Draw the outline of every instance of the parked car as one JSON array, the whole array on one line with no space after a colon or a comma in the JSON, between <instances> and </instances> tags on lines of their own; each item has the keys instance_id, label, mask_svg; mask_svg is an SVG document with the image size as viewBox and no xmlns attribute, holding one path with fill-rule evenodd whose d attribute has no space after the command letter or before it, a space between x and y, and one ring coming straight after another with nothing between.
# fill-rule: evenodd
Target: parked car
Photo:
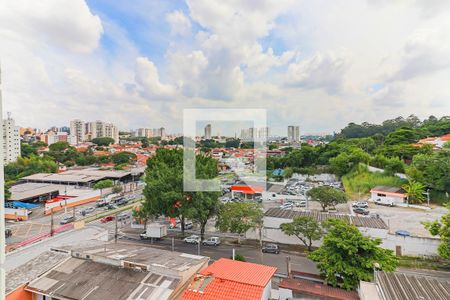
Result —
<instances>
[{"instance_id":1,"label":"parked car","mask_svg":"<svg viewBox=\"0 0 450 300\"><path fill-rule=\"evenodd\" d=\"M291 203L286 203L280 206L278 207L281 209L293 209L294 205Z\"/></svg>"},{"instance_id":2,"label":"parked car","mask_svg":"<svg viewBox=\"0 0 450 300\"><path fill-rule=\"evenodd\" d=\"M410 232L405 230L398 230L394 233L397 235L406 237L407 236L411 236Z\"/></svg>"},{"instance_id":3,"label":"parked car","mask_svg":"<svg viewBox=\"0 0 450 300\"><path fill-rule=\"evenodd\" d=\"M121 206L127 204L128 202L128 200L124 198L121 199L116 202L117 207L118 206Z\"/></svg>"},{"instance_id":4,"label":"parked car","mask_svg":"<svg viewBox=\"0 0 450 300\"><path fill-rule=\"evenodd\" d=\"M72 216L65 216L60 222L61 225L67 224L75 221L75 218Z\"/></svg>"},{"instance_id":5,"label":"parked car","mask_svg":"<svg viewBox=\"0 0 450 300\"><path fill-rule=\"evenodd\" d=\"M196 235L192 235L190 236L183 239L183 240L185 243L194 244L198 244L200 241L200 237Z\"/></svg>"},{"instance_id":6,"label":"parked car","mask_svg":"<svg viewBox=\"0 0 450 300\"><path fill-rule=\"evenodd\" d=\"M95 210L95 207L88 207L81 211L81 213L83 216L92 212Z\"/></svg>"},{"instance_id":7,"label":"parked car","mask_svg":"<svg viewBox=\"0 0 450 300\"><path fill-rule=\"evenodd\" d=\"M105 210L110 210L119 208L118 207L118 206L111 203L109 204L105 207Z\"/></svg>"},{"instance_id":8,"label":"parked car","mask_svg":"<svg viewBox=\"0 0 450 300\"><path fill-rule=\"evenodd\" d=\"M114 216L107 216L101 219L101 223L106 223L111 221L114 220Z\"/></svg>"},{"instance_id":9,"label":"parked car","mask_svg":"<svg viewBox=\"0 0 450 300\"><path fill-rule=\"evenodd\" d=\"M369 206L367 202L365 201L357 201L359 202L354 202L352 205L352 207L357 208L368 208Z\"/></svg>"},{"instance_id":10,"label":"parked car","mask_svg":"<svg viewBox=\"0 0 450 300\"><path fill-rule=\"evenodd\" d=\"M185 229L192 229L193 227L193 223L191 221L187 221L186 223L185 221Z\"/></svg>"},{"instance_id":11,"label":"parked car","mask_svg":"<svg viewBox=\"0 0 450 300\"><path fill-rule=\"evenodd\" d=\"M369 211L368 210L364 208L356 207L357 208L353 208L353 212L357 214L368 215L369 213Z\"/></svg>"},{"instance_id":12,"label":"parked car","mask_svg":"<svg viewBox=\"0 0 450 300\"><path fill-rule=\"evenodd\" d=\"M122 221L130 218L130 214L126 212L122 213L118 215L117 214L117 219L118 221Z\"/></svg>"},{"instance_id":13,"label":"parked car","mask_svg":"<svg viewBox=\"0 0 450 300\"><path fill-rule=\"evenodd\" d=\"M100 199L102 200L98 200L96 203L96 206L99 207L103 207L109 204L108 203L105 199L104 199Z\"/></svg>"},{"instance_id":14,"label":"parked car","mask_svg":"<svg viewBox=\"0 0 450 300\"><path fill-rule=\"evenodd\" d=\"M262 252L265 253L272 253L279 254L280 252L279 246L276 244L265 244L262 248Z\"/></svg>"},{"instance_id":15,"label":"parked car","mask_svg":"<svg viewBox=\"0 0 450 300\"><path fill-rule=\"evenodd\" d=\"M203 245L213 246L217 246L220 245L220 238L218 237L211 237L203 241Z\"/></svg>"}]
</instances>

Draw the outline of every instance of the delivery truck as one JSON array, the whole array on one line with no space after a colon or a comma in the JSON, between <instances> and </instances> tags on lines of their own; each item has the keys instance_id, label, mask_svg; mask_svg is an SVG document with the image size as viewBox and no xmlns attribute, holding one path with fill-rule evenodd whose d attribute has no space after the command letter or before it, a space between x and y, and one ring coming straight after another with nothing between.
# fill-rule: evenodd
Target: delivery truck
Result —
<instances>
[{"instance_id":1,"label":"delivery truck","mask_svg":"<svg viewBox=\"0 0 450 300\"><path fill-rule=\"evenodd\" d=\"M153 224L148 224L146 228L146 231L140 234L140 238L144 240L145 239L149 239L158 240L166 236L167 236L167 226L163 224L155 223L151 223Z\"/></svg>"}]
</instances>

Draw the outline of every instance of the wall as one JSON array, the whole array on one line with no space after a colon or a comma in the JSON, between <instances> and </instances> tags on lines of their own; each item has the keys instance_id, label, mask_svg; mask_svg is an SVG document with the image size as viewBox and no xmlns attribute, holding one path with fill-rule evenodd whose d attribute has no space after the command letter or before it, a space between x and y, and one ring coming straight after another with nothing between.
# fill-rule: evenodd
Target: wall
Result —
<instances>
[{"instance_id":1,"label":"wall","mask_svg":"<svg viewBox=\"0 0 450 300\"><path fill-rule=\"evenodd\" d=\"M267 300L271 298L271 290L272 286L271 284L271 280L269 280L269 281L265 287L262 294L261 300Z\"/></svg>"},{"instance_id":2,"label":"wall","mask_svg":"<svg viewBox=\"0 0 450 300\"><path fill-rule=\"evenodd\" d=\"M391 201L394 203L403 203L404 201L403 197L401 197L391 196L387 195L383 197L384 196L378 196L378 193L376 192L371 192L371 200L374 201L377 199L379 199L387 201L386 203L390 203Z\"/></svg>"},{"instance_id":3,"label":"wall","mask_svg":"<svg viewBox=\"0 0 450 300\"><path fill-rule=\"evenodd\" d=\"M6 294L5 300L32 300L32 293L25 290L25 288L26 284L24 284L22 285L13 291L9 292L11 293Z\"/></svg>"},{"instance_id":4,"label":"wall","mask_svg":"<svg viewBox=\"0 0 450 300\"><path fill-rule=\"evenodd\" d=\"M412 237L403 237L388 233L387 229L370 228L362 227L358 227L361 233L369 237L382 239L381 247L395 251L397 246L401 246L402 255L415 256L434 256L438 255L437 247L440 243L440 239L411 236ZM266 242L271 242L285 244L297 245L302 243L297 237L285 235L279 228L281 224L290 222L293 220L279 218L265 217L264 220L264 227L262 236L262 240ZM259 240L259 236L258 231L250 230L246 234L246 238L249 239ZM318 247L321 245L322 241L313 241L313 246Z\"/></svg>"},{"instance_id":5,"label":"wall","mask_svg":"<svg viewBox=\"0 0 450 300\"><path fill-rule=\"evenodd\" d=\"M11 220L15 220L19 219L26 220L28 219L28 211L25 209L21 208L17 209L11 208L5 208L5 219Z\"/></svg>"},{"instance_id":6,"label":"wall","mask_svg":"<svg viewBox=\"0 0 450 300\"><path fill-rule=\"evenodd\" d=\"M48 215L49 214L51 213L52 208L54 213L55 212L59 211L65 208L66 207L72 207L91 202L94 202L100 199L100 192L98 191L94 191L81 196L80 196L57 202L56 202L45 204L45 209L44 214Z\"/></svg>"}]
</instances>

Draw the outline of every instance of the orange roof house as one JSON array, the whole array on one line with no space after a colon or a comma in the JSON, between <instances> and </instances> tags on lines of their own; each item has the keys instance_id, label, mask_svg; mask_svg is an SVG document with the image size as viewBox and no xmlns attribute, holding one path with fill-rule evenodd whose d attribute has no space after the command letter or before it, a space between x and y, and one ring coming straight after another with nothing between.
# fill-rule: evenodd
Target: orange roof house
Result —
<instances>
[{"instance_id":1,"label":"orange roof house","mask_svg":"<svg viewBox=\"0 0 450 300\"><path fill-rule=\"evenodd\" d=\"M271 286L271 279L277 268L258 264L237 261L229 259L222 258L217 261L196 275L189 286L184 293L181 299L186 300L227 300L231 299L250 300L266 300L270 298Z\"/></svg>"}]
</instances>

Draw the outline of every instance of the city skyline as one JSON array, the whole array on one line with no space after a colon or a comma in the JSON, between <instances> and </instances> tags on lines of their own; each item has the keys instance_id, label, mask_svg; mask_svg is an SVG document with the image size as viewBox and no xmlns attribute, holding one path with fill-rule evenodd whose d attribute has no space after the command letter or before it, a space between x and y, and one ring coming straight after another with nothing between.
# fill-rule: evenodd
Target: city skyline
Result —
<instances>
[{"instance_id":1,"label":"city skyline","mask_svg":"<svg viewBox=\"0 0 450 300\"><path fill-rule=\"evenodd\" d=\"M289 123L300 125L304 133L333 133L351 122L379 123L384 119L415 114L422 119L431 115L442 117L450 110L449 91L443 88L450 73L448 56L450 27L448 4L442 1L424 4L417 2L386 3L382 1L350 1L327 3L333 15L323 14L321 2L307 3L292 1L263 2L256 7L243 3L228 2L217 5L194 0L127 4L106 2L99 0L78 1L64 7L46 4L6 2L0 14L2 25L0 32L3 42L0 46L3 74L4 111L12 112L18 125L44 128L80 117L93 120L99 118L112 120L121 129L164 126L169 132L181 132L181 117L183 108L266 108L268 123L275 133L282 134ZM30 12L35 12L37 18L31 18Z\"/></svg>"}]
</instances>

